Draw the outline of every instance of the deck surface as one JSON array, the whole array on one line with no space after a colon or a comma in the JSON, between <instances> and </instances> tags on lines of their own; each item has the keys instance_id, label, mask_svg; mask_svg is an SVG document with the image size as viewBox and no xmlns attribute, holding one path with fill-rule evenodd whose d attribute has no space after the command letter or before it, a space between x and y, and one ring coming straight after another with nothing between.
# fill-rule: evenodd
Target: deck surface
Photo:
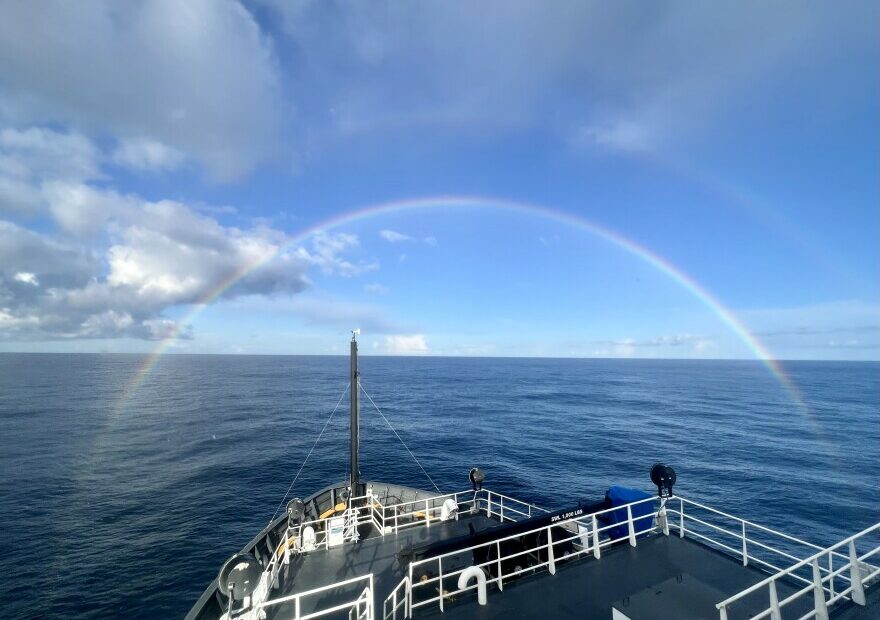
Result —
<instances>
[{"instance_id":1,"label":"deck surface","mask_svg":"<svg viewBox=\"0 0 880 620\"><path fill-rule=\"evenodd\" d=\"M479 606L473 591L446 602L442 614L436 603L415 609L414 618L472 619L507 618L539 619L568 618L611 620L613 607L632 620L706 619L715 620L720 616L714 604L766 578L768 574L753 566L743 567L740 561L691 539L674 536L652 535L638 540L637 548L624 544L604 550L599 561L590 556L558 565L555 576L545 569L505 583L503 593L490 584L487 606ZM398 562L397 553L410 545L447 539L467 533L471 524L477 531L500 525L482 515L463 515L459 520L406 530L300 556L272 598L305 591L365 574L374 573L376 617L382 618L382 603L405 574ZM301 614L353 600L364 587L363 583L321 594L302 601ZM729 620L745 619L768 608L767 590L761 590L741 600L728 610ZM870 590L868 609L845 604L832 607L831 618L845 620L876 619L878 588ZM813 598L809 593L783 608L783 618L799 617L810 610ZM293 604L287 603L267 608L270 620L296 617ZM777 587L780 601L796 591L800 587L780 580ZM454 590L457 586L450 580L445 590Z\"/></svg>"},{"instance_id":2,"label":"deck surface","mask_svg":"<svg viewBox=\"0 0 880 620\"><path fill-rule=\"evenodd\" d=\"M481 514L472 515L464 512L457 521L436 522L427 527L421 525L402 530L396 534L377 536L326 550L321 550L302 555L291 567L290 575L286 575L281 588L273 593L272 599L309 590L373 572L377 606L380 610L382 601L404 577L404 572L397 561L397 552L411 545L439 541L467 534L472 525L475 531L482 531L500 525L498 521ZM354 599L366 584L360 583L347 588L329 591L302 601L301 613L305 614L314 610L319 603L322 608L340 602ZM267 608L270 617L279 619L295 617L292 604L281 604Z\"/></svg>"},{"instance_id":3,"label":"deck surface","mask_svg":"<svg viewBox=\"0 0 880 620\"><path fill-rule=\"evenodd\" d=\"M767 574L753 567L743 567L741 562L692 540L657 535L640 539L636 548L625 544L603 551L601 559L587 558L558 566L556 574L552 575L545 571L505 584L503 593L490 586L487 606L477 606L475 594L471 593L446 606L442 617L436 605L415 617L470 618L592 618L611 620L614 605L633 620L704 619L718 620L719 614L714 604L765 578ZM767 608L766 592L758 592L738 602L729 612L730 620L748 617ZM798 617L809 609L799 600L786 607L786 617ZM781 582L777 588L781 600L797 589Z\"/></svg>"}]
</instances>

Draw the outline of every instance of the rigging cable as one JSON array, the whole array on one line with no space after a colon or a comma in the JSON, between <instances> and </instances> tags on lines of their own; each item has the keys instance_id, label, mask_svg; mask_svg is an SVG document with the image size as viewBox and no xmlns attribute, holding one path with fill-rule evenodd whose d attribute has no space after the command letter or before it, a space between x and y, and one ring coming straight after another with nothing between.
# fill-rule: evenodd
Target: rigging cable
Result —
<instances>
[{"instance_id":1,"label":"rigging cable","mask_svg":"<svg viewBox=\"0 0 880 620\"><path fill-rule=\"evenodd\" d=\"M422 465L397 432L386 417L375 403L369 394L365 390L360 382L357 383L360 389L367 397L376 410L413 459L437 491L442 494L443 493Z\"/></svg>"},{"instance_id":2,"label":"rigging cable","mask_svg":"<svg viewBox=\"0 0 880 620\"><path fill-rule=\"evenodd\" d=\"M293 487L304 468L311 455L321 438L350 387L351 383L349 382L344 390L335 406L331 412L328 418L298 471L278 506L273 513L272 517L268 523L271 524Z\"/></svg>"}]
</instances>

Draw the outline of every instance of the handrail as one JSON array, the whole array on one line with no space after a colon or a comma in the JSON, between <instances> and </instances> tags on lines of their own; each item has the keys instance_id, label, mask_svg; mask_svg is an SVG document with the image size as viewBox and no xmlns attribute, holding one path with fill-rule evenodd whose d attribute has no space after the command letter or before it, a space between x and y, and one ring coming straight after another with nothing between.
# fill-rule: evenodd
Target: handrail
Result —
<instances>
[{"instance_id":1,"label":"handrail","mask_svg":"<svg viewBox=\"0 0 880 620\"><path fill-rule=\"evenodd\" d=\"M660 500L656 497L650 497L624 505L608 508L591 514L572 517L526 531L410 563L406 583L409 605L409 618L415 608L435 603L443 610L445 599L460 593L476 589L476 584L448 592L443 589L443 581L451 579L455 583L455 577L472 567L483 568L491 567L497 571L497 576L487 578L486 583L496 583L501 590L505 579L546 567L552 575L556 573L556 563L583 555L592 554L598 557L601 548L626 540L633 546L637 546L637 536L656 530L658 517L663 513L663 506L648 514L633 516L632 507ZM495 547L496 557L483 562L444 572L443 560L459 554L472 554L476 549ZM623 525L617 522L599 528L596 517L622 509L627 511L626 535L600 541L599 534ZM531 547L502 555L502 543L541 532L545 533L545 541ZM511 559L543 551L547 558L522 568L505 572L505 565ZM437 566L437 576L413 582L413 573L416 568L428 564ZM438 585L439 595L415 602L413 594L418 588L430 587L433 583ZM582 547L559 557L555 557L555 546L578 540ZM570 536L554 537L553 530L574 524L577 528ZM652 526L636 533L635 523L645 519L652 519Z\"/></svg>"},{"instance_id":2,"label":"handrail","mask_svg":"<svg viewBox=\"0 0 880 620\"><path fill-rule=\"evenodd\" d=\"M677 496L673 499L679 503L676 511L674 502L670 504L669 514L679 516L677 528L681 537L686 534L720 548L741 559L744 566L754 562L774 572L782 570L780 566L757 555L753 549L757 548L770 552L788 561L799 561L803 556L799 557L749 536L747 531L754 530L779 538L788 543L805 547L810 554L824 549L817 545L773 529L716 509L683 497ZM685 510L685 506L690 506L730 520L737 524L736 532L699 518ZM693 522L730 537L736 540L739 548L732 547L706 534L687 528L686 522ZM820 566L819 571L826 574L832 572L833 558L829 558L828 567ZM791 578L806 584L811 583L810 579L793 573ZM830 595L834 596L834 582L830 581L827 588ZM846 560L846 555L835 552L832 556ZM847 581L846 576L841 576L840 580Z\"/></svg>"},{"instance_id":3,"label":"handrail","mask_svg":"<svg viewBox=\"0 0 880 620\"><path fill-rule=\"evenodd\" d=\"M408 576L405 576L397 586L392 591L383 603L383 620L397 620L398 616L398 611L402 605L404 607L401 617L404 618L409 617L408 602L408 596L410 588ZM403 590L402 594L398 594L402 588ZM390 611L388 608L389 602L391 605Z\"/></svg>"},{"instance_id":4,"label":"handrail","mask_svg":"<svg viewBox=\"0 0 880 620\"><path fill-rule=\"evenodd\" d=\"M814 617L827 618L827 606L851 595L854 602L861 605L865 605L864 584L880 575L880 568L868 564L864 561L880 552L880 544L861 556L856 555L855 542L874 532L880 532L880 522L811 555L722 601L716 605L722 620L727 620L727 608L737 601L767 586L769 594L770 606L753 618L758 619L766 617L779 618L782 607L810 591L814 592L814 609L803 617ZM776 589L776 581L786 577L797 577L794 572L808 566L812 567L813 579L809 586L799 590L780 602ZM822 577L819 562L820 557L835 555L835 550L848 546L847 563L835 570L827 570L828 574ZM826 580L832 585L835 578L841 577L848 568L850 572L849 586L835 594L832 588L827 588L823 585ZM874 570L866 576L862 574L863 566ZM826 601L824 594L827 590L831 592L831 597Z\"/></svg>"},{"instance_id":5,"label":"handrail","mask_svg":"<svg viewBox=\"0 0 880 620\"><path fill-rule=\"evenodd\" d=\"M359 607L366 601L366 615L360 616L369 620L373 618L373 608L374 576L371 574L365 575L326 585L303 592L297 593L258 603L250 611L254 618L259 617L259 612L264 608L283 603L293 602L295 610L294 620L305 620ZM335 589L365 581L368 583L354 600L333 606L326 609L315 611L302 615L301 608L303 599L328 590Z\"/></svg>"},{"instance_id":6,"label":"handrail","mask_svg":"<svg viewBox=\"0 0 880 620\"><path fill-rule=\"evenodd\" d=\"M835 545L825 548L682 497L673 496L647 515L633 516L633 508L642 504L661 501L653 497L571 518L487 542L413 562L407 568L407 574L385 601L384 620L396 620L402 606L406 618L412 617L414 609L435 603L443 610L445 599L476 589L476 585L448 591L442 587L471 566L448 568L451 557L494 547L495 554L488 560L473 566L493 571L497 576L487 578L487 583L496 584L501 591L506 579L545 568L554 575L557 562L590 554L599 560L605 547L627 540L636 547L638 535L660 531L666 535L676 529L681 537L690 536L703 540L741 558L744 565L754 562L778 573L718 605L722 620L726 620L725 606L783 576L796 579L809 585L787 599L777 602L780 607L811 590L818 590L823 601L827 592L829 605L860 589L861 584L880 575L880 568L865 564L865 560L880 552L880 546L859 557L851 550L852 561L835 568L834 558L848 558L838 550L857 539L880 529L880 523ZM541 508L486 490L482 495L476 495L473 504L488 515L504 521L530 515L532 510ZM513 539L519 539L542 532L541 542L527 548L521 547L503 554L502 544ZM620 510L626 510L627 520L599 527L597 517ZM763 551L788 560L797 560L789 569L782 569L761 557ZM699 518L692 514L695 508L737 523L734 527L719 525L710 517ZM537 554L537 561L519 569L508 570L509 560ZM573 551L554 558L557 545L578 541ZM813 567L816 584L794 572L809 565ZM856 579L842 574L853 566L858 570L868 570L869 575ZM414 581L414 570L424 566L431 566L430 576ZM420 600L413 594L426 588L437 588L437 594ZM789 553L799 544L811 555L803 560ZM733 546L715 539L712 531L733 538L739 542ZM625 526L626 533L615 538L609 537L609 529ZM651 526L640 531L635 524L644 519L651 519ZM775 620L780 617L769 610L755 618L770 617ZM687 523L695 523L713 530L707 531L687 527ZM767 535L786 542L777 549ZM848 587L835 593L835 578ZM558 527L568 529L572 534L559 537ZM828 566L819 566L817 560L828 556ZM676 514L678 523L670 522ZM754 536L755 532L762 534L757 540Z\"/></svg>"}]
</instances>

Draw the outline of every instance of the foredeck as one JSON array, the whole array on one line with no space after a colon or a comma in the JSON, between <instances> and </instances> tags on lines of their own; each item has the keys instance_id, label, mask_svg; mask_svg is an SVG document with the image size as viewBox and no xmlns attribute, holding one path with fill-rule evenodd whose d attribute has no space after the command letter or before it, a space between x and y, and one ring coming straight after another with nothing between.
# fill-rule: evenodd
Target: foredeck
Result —
<instances>
[{"instance_id":1,"label":"foredeck","mask_svg":"<svg viewBox=\"0 0 880 620\"><path fill-rule=\"evenodd\" d=\"M302 555L292 564L289 574L282 574L281 587L274 596L281 597L302 593L328 584L341 582L372 573L374 581L374 589L378 592L390 592L404 576L406 567L399 566L397 554L400 550L415 544L440 541L479 531L483 531L500 525L499 521L488 517L482 513L461 515L459 519L436 524L430 527L420 527L405 529L382 536L375 532L369 537L347 545ZM303 616L317 609L325 609L345 600L351 600L362 585L353 583L347 587L343 586L303 600L300 611ZM294 606L296 602L292 600L267 609L270 618L282 619L296 617Z\"/></svg>"},{"instance_id":2,"label":"foredeck","mask_svg":"<svg viewBox=\"0 0 880 620\"><path fill-rule=\"evenodd\" d=\"M543 572L504 584L503 594L490 588L490 603L485 606L476 605L471 595L447 602L443 614L437 606L425 611L421 617L466 618L590 618L611 619L613 607L632 620L661 620L680 618L717 620L719 614L715 605L729 595L748 588L766 577L767 573L690 539L658 534L640 540L636 548L626 544L610 548L599 560L590 557L559 566L555 575ZM729 619L749 618L767 608L765 597L756 592L742 602ZM786 608L787 617L797 618L809 611L811 601L799 601ZM781 598L787 597L800 588L792 583L780 583L777 590Z\"/></svg>"},{"instance_id":3,"label":"foredeck","mask_svg":"<svg viewBox=\"0 0 880 620\"><path fill-rule=\"evenodd\" d=\"M463 618L610 618L614 620L658 620L670 618L737 620L741 618L857 620L876 617L879 543L880 523L825 548L678 496L665 500L650 496L616 507L602 508L602 504L551 513L510 497L484 490L416 498L387 506L374 494L355 499L343 511L345 525L343 537L332 542L330 521L308 522L320 526L317 537L306 545L306 522L289 527L281 545L270 543L271 556L252 600L232 616L238 620L305 620L319 617L364 620L428 617Z\"/></svg>"}]
</instances>

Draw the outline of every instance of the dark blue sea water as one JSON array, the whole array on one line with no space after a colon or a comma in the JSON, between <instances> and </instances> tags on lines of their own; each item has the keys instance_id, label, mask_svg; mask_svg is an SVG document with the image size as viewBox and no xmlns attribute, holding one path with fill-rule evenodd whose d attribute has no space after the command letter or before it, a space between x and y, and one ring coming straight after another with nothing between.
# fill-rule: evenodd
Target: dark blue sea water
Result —
<instances>
[{"instance_id":1,"label":"dark blue sea water","mask_svg":"<svg viewBox=\"0 0 880 620\"><path fill-rule=\"evenodd\" d=\"M347 382L348 359L341 357L166 356L121 408L123 389L144 361L137 355L0 355L0 528L2 535L0 606L12 617L180 617L188 610L223 562L267 523L293 476ZM678 472L677 492L825 545L880 519L880 363L786 363L784 367L810 407L806 415L761 364L754 362L414 358L361 357L364 385L443 490L466 489L468 468L479 464L488 471L487 487L550 507L566 507L572 498L597 498L613 483L649 488L648 469L658 459L673 464ZM362 469L365 477L430 488L428 481L366 402L363 406ZM347 462L347 412L345 400L293 492L304 495L344 476Z\"/></svg>"}]
</instances>

